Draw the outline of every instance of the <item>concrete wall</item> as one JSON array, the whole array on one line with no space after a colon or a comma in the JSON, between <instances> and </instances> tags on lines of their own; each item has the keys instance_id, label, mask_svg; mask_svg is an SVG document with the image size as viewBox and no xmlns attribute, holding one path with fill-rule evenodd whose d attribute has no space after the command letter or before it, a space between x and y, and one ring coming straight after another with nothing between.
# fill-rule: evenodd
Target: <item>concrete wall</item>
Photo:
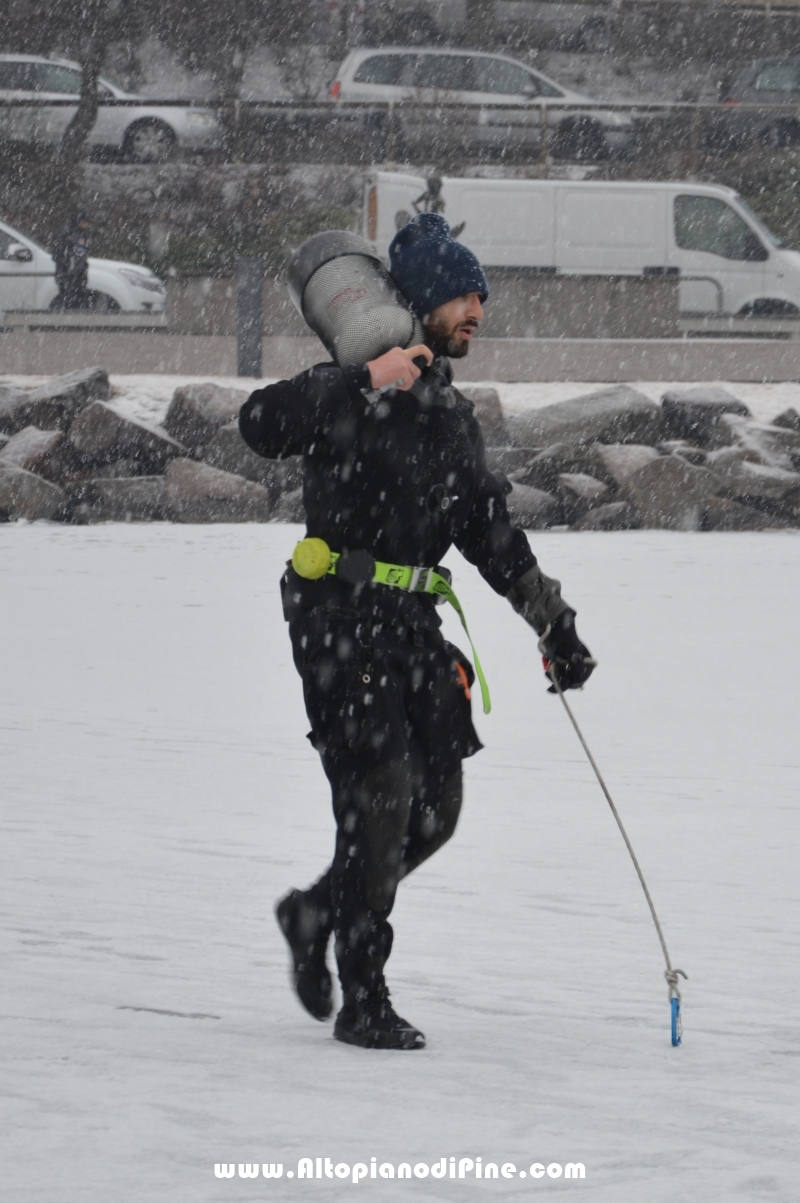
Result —
<instances>
[{"instance_id":1,"label":"concrete wall","mask_svg":"<svg viewBox=\"0 0 800 1203\"><path fill-rule=\"evenodd\" d=\"M795 381L800 379L800 341L744 339L477 339L467 359L455 362L456 379L467 381L690 381ZM178 336L165 333L18 331L0 334L0 374L52 375L97 364L116 374L167 373L206 377L236 375L236 339L230 336ZM315 338L264 338L264 377L289 377L329 357Z\"/></svg>"},{"instance_id":2,"label":"concrete wall","mask_svg":"<svg viewBox=\"0 0 800 1203\"><path fill-rule=\"evenodd\" d=\"M233 335L236 331L236 289L234 279L206 277L177 277L167 279L167 313L169 329L178 334L205 335ZM266 336L307 336L309 331L290 300L284 281L269 277L264 282L262 293L264 320L264 332Z\"/></svg>"},{"instance_id":3,"label":"concrete wall","mask_svg":"<svg viewBox=\"0 0 800 1203\"><path fill-rule=\"evenodd\" d=\"M657 338L677 336L679 313L677 279L630 277L551 276L524 269L488 269L487 275L492 293L481 332L490 338L516 337L563 338ZM168 280L167 316L169 329L174 333L200 335L231 335L236 333L236 300L234 280L206 277L176 277ZM302 337L309 332L290 300L283 280L270 277L263 284L264 335Z\"/></svg>"},{"instance_id":4,"label":"concrete wall","mask_svg":"<svg viewBox=\"0 0 800 1203\"><path fill-rule=\"evenodd\" d=\"M480 334L488 338L665 338L678 336L679 290L677 278L545 275L532 270L492 268L486 272L491 292Z\"/></svg>"}]
</instances>

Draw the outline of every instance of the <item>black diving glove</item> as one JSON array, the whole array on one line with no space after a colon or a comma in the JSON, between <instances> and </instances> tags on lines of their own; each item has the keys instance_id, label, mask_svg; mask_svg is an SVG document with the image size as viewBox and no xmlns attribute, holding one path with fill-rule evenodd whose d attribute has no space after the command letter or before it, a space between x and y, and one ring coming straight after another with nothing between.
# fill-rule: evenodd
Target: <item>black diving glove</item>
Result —
<instances>
[{"instance_id":1,"label":"black diving glove","mask_svg":"<svg viewBox=\"0 0 800 1203\"><path fill-rule=\"evenodd\" d=\"M539 649L542 653L545 672L549 680L553 671L561 691L582 687L588 679L596 666L596 661L592 657L588 649L579 638L575 626L575 612L566 608L547 627L539 642ZM553 693L558 692L552 683L548 692Z\"/></svg>"}]
</instances>

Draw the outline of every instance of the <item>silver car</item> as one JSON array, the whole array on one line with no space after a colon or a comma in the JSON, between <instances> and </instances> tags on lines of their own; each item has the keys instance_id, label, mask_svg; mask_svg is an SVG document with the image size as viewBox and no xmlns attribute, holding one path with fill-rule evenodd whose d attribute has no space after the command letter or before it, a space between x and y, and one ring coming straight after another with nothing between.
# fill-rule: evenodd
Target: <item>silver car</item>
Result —
<instances>
[{"instance_id":1,"label":"silver car","mask_svg":"<svg viewBox=\"0 0 800 1203\"><path fill-rule=\"evenodd\" d=\"M551 134L551 148L556 157L589 161L631 148L635 138L635 126L630 116L592 107L598 102L566 88L510 57L473 51L443 50L398 47L375 50L361 49L351 52L341 65L329 91L336 101L393 102L416 101L429 104L443 101L479 111L471 120L470 139L478 146L499 148L539 143L542 115ZM402 115L403 128L411 138L416 133L436 138L428 114L409 110ZM448 128L458 115L448 109ZM423 128L413 131L415 123Z\"/></svg>"},{"instance_id":2,"label":"silver car","mask_svg":"<svg viewBox=\"0 0 800 1203\"><path fill-rule=\"evenodd\" d=\"M126 92L106 79L101 79L99 86L100 105L96 122L89 136L90 145L114 149L133 161L156 162L166 160L177 147L198 150L216 147L221 141L220 125L213 111L207 107L164 104ZM67 60L54 60L32 55L1 54L0 59L0 140L31 143L53 143L59 140L75 111L81 87L80 65ZM124 102L145 101L141 105Z\"/></svg>"}]
</instances>

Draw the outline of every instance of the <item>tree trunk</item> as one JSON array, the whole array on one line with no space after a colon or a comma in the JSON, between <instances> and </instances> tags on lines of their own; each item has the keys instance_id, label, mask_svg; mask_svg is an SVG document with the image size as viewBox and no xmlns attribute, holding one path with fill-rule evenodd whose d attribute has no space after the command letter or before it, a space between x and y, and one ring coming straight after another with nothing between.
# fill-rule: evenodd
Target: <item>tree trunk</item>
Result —
<instances>
[{"instance_id":1,"label":"tree trunk","mask_svg":"<svg viewBox=\"0 0 800 1203\"><path fill-rule=\"evenodd\" d=\"M52 223L54 227L61 227L77 207L79 201L82 171L86 155L89 135L97 119L98 105L98 80L106 54L111 30L110 11L113 0L90 0L85 9L86 48L83 56L81 89L76 110L64 132L54 155L52 177L53 187L51 198Z\"/></svg>"}]
</instances>

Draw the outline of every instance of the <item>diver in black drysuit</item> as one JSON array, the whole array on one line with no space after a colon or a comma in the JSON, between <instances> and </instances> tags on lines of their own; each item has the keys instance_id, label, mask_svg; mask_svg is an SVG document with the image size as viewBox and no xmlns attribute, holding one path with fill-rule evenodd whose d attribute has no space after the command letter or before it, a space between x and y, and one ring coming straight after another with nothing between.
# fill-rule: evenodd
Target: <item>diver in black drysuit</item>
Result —
<instances>
[{"instance_id":1,"label":"diver in black drysuit","mask_svg":"<svg viewBox=\"0 0 800 1203\"><path fill-rule=\"evenodd\" d=\"M341 368L328 363L253 393L240 412L240 431L255 452L272 459L302 454L307 532L341 554L336 574L308 581L289 566L281 584L283 604L311 727L310 735L331 785L337 832L333 863L308 891L293 890L278 904L277 915L294 957L294 983L304 1007L319 1020L329 1017L333 1005L325 951L332 931L344 1001L333 1032L339 1039L369 1048L420 1048L423 1034L393 1012L382 971L392 946L391 912L398 883L453 835L462 802L461 761L482 747L472 724L470 694L474 673L466 655L443 638L434 597L372 582L368 556L396 565L437 566L453 544L540 634L547 632L547 647L564 689L584 682L594 665L574 629L574 613L560 597L560 585L541 574L523 531L511 525L505 502L505 482L488 471L480 428L471 405L453 386L449 358L439 354L423 374L411 368L404 388L374 393L375 363ZM461 298L488 293L483 277L460 270L443 290ZM428 345L457 355L459 344L431 333ZM442 217L433 235L444 240ZM453 293L477 282L484 287Z\"/></svg>"}]
</instances>

